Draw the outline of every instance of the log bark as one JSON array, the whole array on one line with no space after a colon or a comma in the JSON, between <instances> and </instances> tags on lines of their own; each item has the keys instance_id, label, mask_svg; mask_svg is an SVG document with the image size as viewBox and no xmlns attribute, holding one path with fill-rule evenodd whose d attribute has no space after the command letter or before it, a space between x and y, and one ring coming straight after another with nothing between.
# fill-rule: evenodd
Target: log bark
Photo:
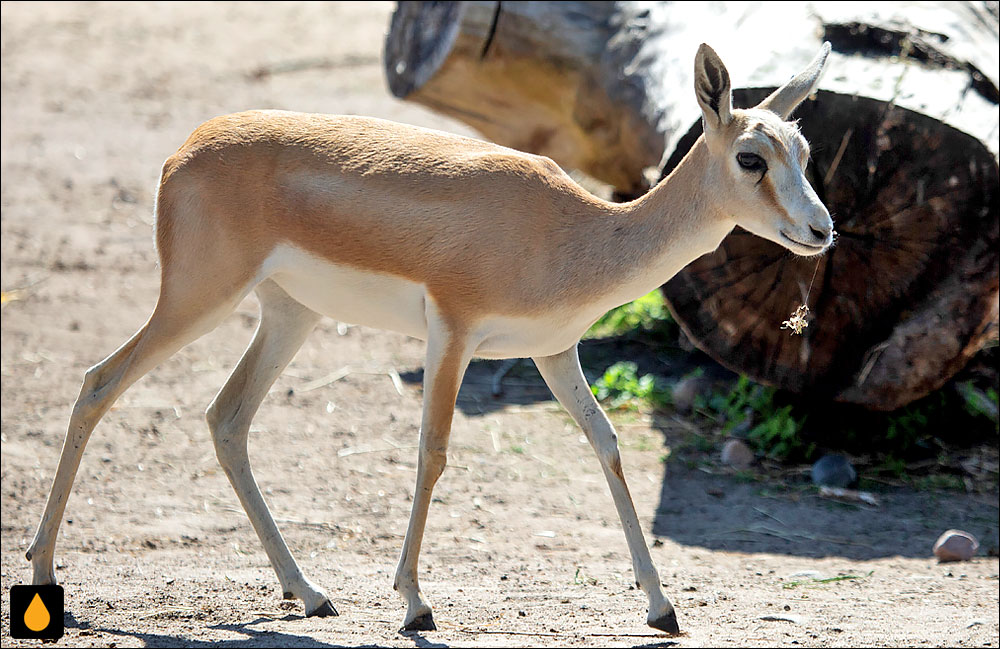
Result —
<instances>
[{"instance_id":1,"label":"log bark","mask_svg":"<svg viewBox=\"0 0 1000 649\"><path fill-rule=\"evenodd\" d=\"M550 156L564 167L579 169L613 186L621 196L637 195L648 187L650 166L668 174L699 135L699 112L692 93L693 53L701 39L713 45L729 66L738 106L752 105L800 69L826 39L835 47L818 94L795 113L813 149L810 180L834 216L840 240L821 260L794 258L781 247L736 229L715 252L692 263L662 288L676 319L694 343L724 365L771 385L882 409L894 409L937 389L998 333L998 150L999 51L997 3L580 3L455 3L400 3L386 41L386 66L392 92L466 121L498 143ZM808 302L813 316L804 336L789 336L779 325L803 299L815 272Z\"/></svg>"}]
</instances>

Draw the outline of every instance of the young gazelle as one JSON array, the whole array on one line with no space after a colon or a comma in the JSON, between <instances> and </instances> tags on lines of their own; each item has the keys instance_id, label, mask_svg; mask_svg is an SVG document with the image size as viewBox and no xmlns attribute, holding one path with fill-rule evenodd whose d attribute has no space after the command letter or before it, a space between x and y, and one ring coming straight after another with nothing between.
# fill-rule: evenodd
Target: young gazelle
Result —
<instances>
[{"instance_id":1,"label":"young gazelle","mask_svg":"<svg viewBox=\"0 0 1000 649\"><path fill-rule=\"evenodd\" d=\"M640 200L616 205L591 197L550 160L471 139L373 119L261 111L219 117L201 125L163 167L156 204L156 242L162 270L160 295L152 315L133 337L87 373L74 410L44 514L26 557L33 563L33 584L55 584L53 560L57 533L84 448L96 424L130 385L179 349L217 326L254 289L259 299L262 317L250 346L206 413L218 458L249 517L288 597L302 599L307 615L336 615L327 595L303 575L278 530L252 474L247 453L248 430L259 404L322 315L401 332L427 341L418 468L412 510L394 582L406 602L405 630L434 630L433 615L418 586L417 561L433 487L443 470L457 391L470 358L532 357L551 391L584 430L602 465L625 533L637 582L649 599L648 625L671 633L679 630L673 608L663 593L623 476L615 431L593 396L577 359L577 340L601 314L659 286L692 260L715 249L736 224L804 256L822 253L832 242L832 220L803 175L809 147L794 125L783 121L813 90L830 49L827 43L808 68L751 110L732 109L729 74L712 48L702 44L695 61L695 88L706 131L671 175Z\"/></svg>"}]
</instances>

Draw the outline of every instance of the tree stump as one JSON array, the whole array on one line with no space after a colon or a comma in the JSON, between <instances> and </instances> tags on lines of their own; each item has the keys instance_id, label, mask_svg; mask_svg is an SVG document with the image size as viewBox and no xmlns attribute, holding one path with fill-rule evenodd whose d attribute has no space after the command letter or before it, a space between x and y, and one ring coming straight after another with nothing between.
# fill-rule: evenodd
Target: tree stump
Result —
<instances>
[{"instance_id":1,"label":"tree stump","mask_svg":"<svg viewBox=\"0 0 1000 649\"><path fill-rule=\"evenodd\" d=\"M834 47L819 93L794 114L812 147L811 182L830 210L840 235L836 247L818 260L795 257L781 247L736 229L715 252L696 260L662 287L675 318L693 342L721 363L766 384L883 410L895 409L938 388L998 333L998 193L998 73L1000 54L996 3L833 3L783 4L563 3L475 2L454 4L400 3L386 40L386 65L392 91L465 121L498 143L543 154L613 185L621 196L635 195L647 189L650 166L668 174L701 133L692 80L693 55L701 38L714 46L730 68L737 106L751 106L805 65L825 39ZM812 315L803 336L793 336L779 327L807 296ZM780 27L782 39L762 38Z\"/></svg>"}]
</instances>

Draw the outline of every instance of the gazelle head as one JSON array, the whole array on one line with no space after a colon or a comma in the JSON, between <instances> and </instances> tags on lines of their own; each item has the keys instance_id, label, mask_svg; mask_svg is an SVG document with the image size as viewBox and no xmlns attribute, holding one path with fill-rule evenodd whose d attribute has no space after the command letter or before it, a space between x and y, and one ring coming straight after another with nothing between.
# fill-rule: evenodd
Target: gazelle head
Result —
<instances>
[{"instance_id":1,"label":"gazelle head","mask_svg":"<svg viewBox=\"0 0 1000 649\"><path fill-rule=\"evenodd\" d=\"M809 156L808 144L794 122L785 121L790 114L815 88L830 49L826 42L817 56L803 72L775 91L754 108L742 110L733 109L729 73L718 56L708 45L702 44L697 53L695 65L695 87L697 99L703 112L704 135L711 157L710 169L713 197L719 209L746 230L783 246L796 254L808 256L824 252L833 242L833 224L829 214L804 175Z\"/></svg>"}]
</instances>

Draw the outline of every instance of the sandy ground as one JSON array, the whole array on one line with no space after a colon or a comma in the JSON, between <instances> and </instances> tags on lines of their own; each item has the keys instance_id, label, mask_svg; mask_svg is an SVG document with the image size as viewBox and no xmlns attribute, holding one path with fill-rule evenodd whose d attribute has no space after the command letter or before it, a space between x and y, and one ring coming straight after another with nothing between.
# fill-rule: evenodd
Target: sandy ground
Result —
<instances>
[{"instance_id":1,"label":"sandy ground","mask_svg":"<svg viewBox=\"0 0 1000 649\"><path fill-rule=\"evenodd\" d=\"M489 396L490 363L473 364L460 396L448 469L436 489L422 555L422 584L435 609L439 632L399 634L404 605L390 587L414 485L423 344L403 336L324 321L279 380L255 421L250 458L273 512L308 577L326 588L341 616L307 620L298 602L284 602L263 552L215 458L202 413L248 342L256 321L256 304L250 298L216 331L180 352L132 388L98 427L84 458L57 547L57 574L66 591L66 646L405 646L998 646L997 496L887 490L878 509L822 501L813 491L773 482L745 482L659 459L685 435L684 421L668 416L619 418L624 465L655 561L685 634L672 639L645 627L645 598L634 586L627 549L597 460L532 369L519 372L501 400ZM2 311L2 580L4 646L35 645L9 638L9 587L31 580L24 554L43 507L70 411L85 369L118 346L144 321L156 299L158 278L150 231L153 192L160 164L202 120L251 107L365 114L461 132L463 127L389 97L378 61L391 3L163 3L2 3L2 287L9 299ZM939 565L928 554L937 533L952 526L967 529L984 540L980 556L968 563ZM350 374L307 392L308 382L346 367Z\"/></svg>"}]
</instances>

